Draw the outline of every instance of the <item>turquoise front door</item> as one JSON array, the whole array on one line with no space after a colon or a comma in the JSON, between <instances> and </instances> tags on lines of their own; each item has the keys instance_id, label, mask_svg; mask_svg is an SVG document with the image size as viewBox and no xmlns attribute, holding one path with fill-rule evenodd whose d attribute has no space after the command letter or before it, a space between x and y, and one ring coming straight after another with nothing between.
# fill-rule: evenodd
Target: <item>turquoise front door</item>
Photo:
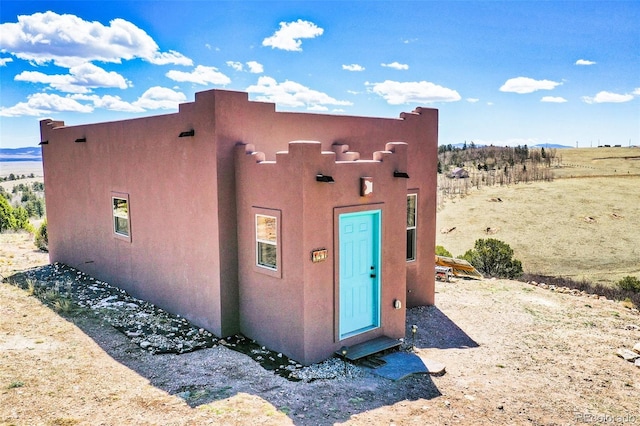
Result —
<instances>
[{"instance_id":1,"label":"turquoise front door","mask_svg":"<svg viewBox=\"0 0 640 426\"><path fill-rule=\"evenodd\" d=\"M353 213L347 213L339 215L339 332L340 340L380 326L380 210Z\"/></svg>"}]
</instances>

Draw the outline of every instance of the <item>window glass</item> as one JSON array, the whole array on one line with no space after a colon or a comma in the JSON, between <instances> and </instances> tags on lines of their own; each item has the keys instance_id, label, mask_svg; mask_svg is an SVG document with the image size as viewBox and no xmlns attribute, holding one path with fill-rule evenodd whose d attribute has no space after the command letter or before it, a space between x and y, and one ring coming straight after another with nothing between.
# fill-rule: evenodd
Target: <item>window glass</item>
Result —
<instances>
[{"instance_id":1,"label":"window glass","mask_svg":"<svg viewBox=\"0 0 640 426\"><path fill-rule=\"evenodd\" d=\"M416 231L417 199L417 194L409 194L407 197L407 240L406 261L412 261L416 259Z\"/></svg>"},{"instance_id":2,"label":"window glass","mask_svg":"<svg viewBox=\"0 0 640 426\"><path fill-rule=\"evenodd\" d=\"M277 270L277 218L275 217L262 215L257 214L256 217L256 252L257 264L270 269Z\"/></svg>"},{"instance_id":3,"label":"window glass","mask_svg":"<svg viewBox=\"0 0 640 426\"><path fill-rule=\"evenodd\" d=\"M128 200L121 198L113 197L113 207L114 225L114 229L115 233L121 235L129 237L129 221Z\"/></svg>"}]
</instances>

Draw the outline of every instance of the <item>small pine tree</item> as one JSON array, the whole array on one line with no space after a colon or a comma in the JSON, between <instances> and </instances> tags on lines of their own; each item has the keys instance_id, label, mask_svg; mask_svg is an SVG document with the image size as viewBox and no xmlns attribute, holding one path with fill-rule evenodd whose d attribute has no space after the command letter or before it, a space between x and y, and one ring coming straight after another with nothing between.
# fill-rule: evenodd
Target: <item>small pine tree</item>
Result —
<instances>
[{"instance_id":1,"label":"small pine tree","mask_svg":"<svg viewBox=\"0 0 640 426\"><path fill-rule=\"evenodd\" d=\"M438 256L449 257L453 257L451 253L444 248L444 247L440 245L436 245L435 250L435 254Z\"/></svg>"},{"instance_id":2,"label":"small pine tree","mask_svg":"<svg viewBox=\"0 0 640 426\"><path fill-rule=\"evenodd\" d=\"M47 223L46 218L36 232L34 242L37 248L43 251L48 251L48 240L47 227Z\"/></svg>"},{"instance_id":3,"label":"small pine tree","mask_svg":"<svg viewBox=\"0 0 640 426\"><path fill-rule=\"evenodd\" d=\"M0 232L11 229L15 229L17 224L16 219L13 213L13 208L5 197L0 197Z\"/></svg>"},{"instance_id":4,"label":"small pine tree","mask_svg":"<svg viewBox=\"0 0 640 426\"><path fill-rule=\"evenodd\" d=\"M488 239L478 239L475 243L474 249L469 250L461 257L469 262L479 271L485 275L494 277L514 279L520 277L523 272L521 261L512 258L514 253L509 245L497 239L490 238Z\"/></svg>"},{"instance_id":5,"label":"small pine tree","mask_svg":"<svg viewBox=\"0 0 640 426\"><path fill-rule=\"evenodd\" d=\"M627 291L631 291L635 293L640 293L640 281L638 278L631 276L625 276L624 278L617 282L617 286L621 289Z\"/></svg>"}]
</instances>

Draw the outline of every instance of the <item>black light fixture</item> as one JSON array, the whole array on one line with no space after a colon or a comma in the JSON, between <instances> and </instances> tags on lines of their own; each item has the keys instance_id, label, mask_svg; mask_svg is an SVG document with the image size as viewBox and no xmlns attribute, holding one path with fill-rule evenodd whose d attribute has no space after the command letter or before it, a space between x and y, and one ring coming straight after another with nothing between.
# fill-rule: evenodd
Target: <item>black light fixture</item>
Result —
<instances>
[{"instance_id":1,"label":"black light fixture","mask_svg":"<svg viewBox=\"0 0 640 426\"><path fill-rule=\"evenodd\" d=\"M320 174L317 174L316 177L316 181L320 182L331 183L335 183L335 182L332 176Z\"/></svg>"},{"instance_id":2,"label":"black light fixture","mask_svg":"<svg viewBox=\"0 0 640 426\"><path fill-rule=\"evenodd\" d=\"M77 143L85 143L86 141L86 137L81 137L83 138L79 138L74 141Z\"/></svg>"},{"instance_id":3,"label":"black light fixture","mask_svg":"<svg viewBox=\"0 0 640 426\"><path fill-rule=\"evenodd\" d=\"M42 141L38 144L41 145L45 145L49 143L48 140L43 140L45 141Z\"/></svg>"},{"instance_id":4,"label":"black light fixture","mask_svg":"<svg viewBox=\"0 0 640 426\"><path fill-rule=\"evenodd\" d=\"M192 129L188 131L184 131L179 134L179 137L192 137L196 134L195 133L194 129Z\"/></svg>"},{"instance_id":5,"label":"black light fixture","mask_svg":"<svg viewBox=\"0 0 640 426\"><path fill-rule=\"evenodd\" d=\"M404 178L408 179L409 177L409 176L406 172L396 171L398 170L394 171L393 176L399 178Z\"/></svg>"}]
</instances>

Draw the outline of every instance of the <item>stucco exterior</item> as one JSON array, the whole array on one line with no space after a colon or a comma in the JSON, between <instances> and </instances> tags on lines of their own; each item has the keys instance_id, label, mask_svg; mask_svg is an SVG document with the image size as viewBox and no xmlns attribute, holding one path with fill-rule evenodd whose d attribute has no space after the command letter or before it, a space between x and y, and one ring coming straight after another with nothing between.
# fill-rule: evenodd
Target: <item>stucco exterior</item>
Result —
<instances>
[{"instance_id":1,"label":"stucco exterior","mask_svg":"<svg viewBox=\"0 0 640 426\"><path fill-rule=\"evenodd\" d=\"M48 222L50 260L67 264L120 287L171 312L178 314L221 337L241 332L305 364L325 359L337 348L380 336L403 337L406 306L434 304L434 264L438 110L419 108L396 119L276 112L274 104L249 101L246 93L214 90L197 93L193 102L180 105L179 113L123 121L66 127L62 121L42 120L41 130ZM339 277L337 273L336 219L340 213L376 208L382 211L380 299L380 327L343 340L337 333ZM270 276L255 268L255 209L275 210L279 219L281 268ZM406 194L417 193L417 259L408 263L404 257L406 241ZM114 234L113 197L127 199L129 236ZM364 197L359 193L360 177L373 177L373 195ZM311 250L325 247L328 257L322 262L311 262ZM334 177L334 185L315 181L318 172ZM398 170L408 173L409 179L392 176ZM399 310L393 306L396 299L402 304Z\"/></svg>"}]
</instances>

